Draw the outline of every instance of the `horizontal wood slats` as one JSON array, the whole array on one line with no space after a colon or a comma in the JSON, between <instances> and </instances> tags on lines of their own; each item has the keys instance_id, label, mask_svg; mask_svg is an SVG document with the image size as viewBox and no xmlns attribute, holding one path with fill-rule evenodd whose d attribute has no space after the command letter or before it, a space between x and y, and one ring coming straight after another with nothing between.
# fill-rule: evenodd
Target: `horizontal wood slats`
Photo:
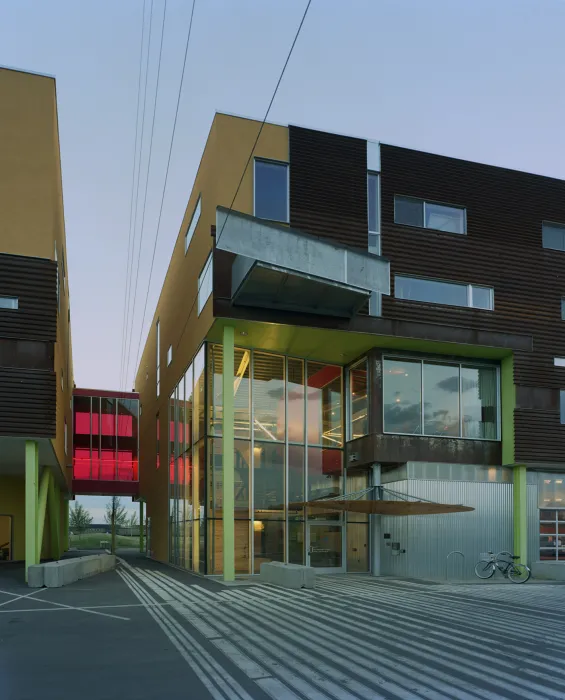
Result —
<instances>
[{"instance_id":1,"label":"horizontal wood slats","mask_svg":"<svg viewBox=\"0 0 565 700\"><path fill-rule=\"evenodd\" d=\"M0 254L0 296L18 297L18 310L0 308L0 337L56 342L57 336L57 264L53 261L41 258L4 254Z\"/></svg>"},{"instance_id":2,"label":"horizontal wood slats","mask_svg":"<svg viewBox=\"0 0 565 700\"><path fill-rule=\"evenodd\" d=\"M55 372L20 369L0 368L0 436L55 437L56 431L56 394L57 384Z\"/></svg>"},{"instance_id":3,"label":"horizontal wood slats","mask_svg":"<svg viewBox=\"0 0 565 700\"><path fill-rule=\"evenodd\" d=\"M292 226L311 234L317 235L366 250L368 243L366 152L366 141L298 127L289 126L290 177L290 222Z\"/></svg>"},{"instance_id":4,"label":"horizontal wood slats","mask_svg":"<svg viewBox=\"0 0 565 700\"><path fill-rule=\"evenodd\" d=\"M494 312L404 301L383 297L383 316L388 317L532 335L534 344L534 353L517 352L515 356L515 381L518 386L558 390L565 387L565 368L554 368L554 356L565 356L565 322L561 318L561 298L565 296L565 253L543 249L542 244L542 222L546 220L565 223L565 181L383 145L381 149L382 177L381 185L382 233L382 255L391 261L392 291L394 296L394 274L405 274L491 286L494 290ZM520 403L529 402L532 410L516 410L516 461L565 461L565 426L561 426L555 397L538 392L519 392ZM467 235L452 234L394 224L394 195L406 195L465 207L467 212ZM553 410L543 413L534 410L549 405Z\"/></svg>"}]
</instances>

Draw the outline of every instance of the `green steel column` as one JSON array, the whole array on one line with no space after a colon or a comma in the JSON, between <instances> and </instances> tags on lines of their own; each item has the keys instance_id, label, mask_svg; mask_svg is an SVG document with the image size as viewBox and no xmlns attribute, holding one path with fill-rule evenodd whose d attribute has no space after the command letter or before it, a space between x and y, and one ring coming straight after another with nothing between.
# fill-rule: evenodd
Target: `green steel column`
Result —
<instances>
[{"instance_id":1,"label":"green steel column","mask_svg":"<svg viewBox=\"0 0 565 700\"><path fill-rule=\"evenodd\" d=\"M61 538L60 515L60 491L59 486L55 483L55 479L51 478L49 483L48 502L49 519L50 523L51 557L55 560L61 559Z\"/></svg>"},{"instance_id":2,"label":"green steel column","mask_svg":"<svg viewBox=\"0 0 565 700\"><path fill-rule=\"evenodd\" d=\"M140 553L145 553L144 538L144 502L142 498L139 502L139 508L140 506L139 515L140 539Z\"/></svg>"},{"instance_id":3,"label":"green steel column","mask_svg":"<svg viewBox=\"0 0 565 700\"><path fill-rule=\"evenodd\" d=\"M528 562L527 555L527 471L525 465L519 465L514 467L513 474L513 511L514 533L514 554L520 556L520 563L525 564Z\"/></svg>"},{"instance_id":4,"label":"green steel column","mask_svg":"<svg viewBox=\"0 0 565 700\"><path fill-rule=\"evenodd\" d=\"M63 552L69 551L69 513L70 503L66 497L62 499L63 507L63 512L62 510L63 517L62 540L63 548Z\"/></svg>"},{"instance_id":5,"label":"green steel column","mask_svg":"<svg viewBox=\"0 0 565 700\"><path fill-rule=\"evenodd\" d=\"M44 467L41 477L39 492L37 518L37 560L40 561L43 540L44 528L48 494L51 477L51 473L49 467Z\"/></svg>"},{"instance_id":6,"label":"green steel column","mask_svg":"<svg viewBox=\"0 0 565 700\"><path fill-rule=\"evenodd\" d=\"M37 521L38 499L38 443L31 441L26 441L25 448L25 580L28 581L28 567L38 563L37 554Z\"/></svg>"},{"instance_id":7,"label":"green steel column","mask_svg":"<svg viewBox=\"0 0 565 700\"><path fill-rule=\"evenodd\" d=\"M515 461L515 450L514 413L516 402L516 388L514 382L514 367L513 356L504 357L501 363L501 408L502 452L502 465L513 465Z\"/></svg>"},{"instance_id":8,"label":"green steel column","mask_svg":"<svg viewBox=\"0 0 565 700\"><path fill-rule=\"evenodd\" d=\"M235 577L235 550L234 527L234 327L225 327L223 331L223 411L222 415L223 447L223 572L224 581L233 581Z\"/></svg>"}]
</instances>

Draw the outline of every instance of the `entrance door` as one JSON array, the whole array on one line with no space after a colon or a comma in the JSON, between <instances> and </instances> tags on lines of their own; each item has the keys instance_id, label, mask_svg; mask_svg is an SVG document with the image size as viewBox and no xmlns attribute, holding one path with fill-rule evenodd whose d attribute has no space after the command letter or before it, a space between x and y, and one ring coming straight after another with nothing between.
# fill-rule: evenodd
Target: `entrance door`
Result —
<instances>
[{"instance_id":1,"label":"entrance door","mask_svg":"<svg viewBox=\"0 0 565 700\"><path fill-rule=\"evenodd\" d=\"M10 561L12 558L12 544L11 540L12 530L12 517L7 515L0 515L0 561Z\"/></svg>"},{"instance_id":2,"label":"entrance door","mask_svg":"<svg viewBox=\"0 0 565 700\"><path fill-rule=\"evenodd\" d=\"M337 573L345 571L343 552L344 548L343 541L343 528L342 524L334 521L326 522L317 521L308 524L307 555L307 564L312 567L316 568L320 573Z\"/></svg>"}]
</instances>

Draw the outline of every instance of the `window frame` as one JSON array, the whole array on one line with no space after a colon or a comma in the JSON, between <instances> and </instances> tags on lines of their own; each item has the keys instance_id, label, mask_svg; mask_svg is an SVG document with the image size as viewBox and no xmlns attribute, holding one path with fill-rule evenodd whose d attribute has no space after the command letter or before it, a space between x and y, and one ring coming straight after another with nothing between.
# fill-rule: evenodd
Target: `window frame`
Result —
<instances>
[{"instance_id":1,"label":"window frame","mask_svg":"<svg viewBox=\"0 0 565 700\"><path fill-rule=\"evenodd\" d=\"M213 295L213 249L207 257L205 262L199 274L197 282L197 294L198 316L200 316L205 307L208 300ZM210 269L211 278L210 291L206 298L202 302L200 296L200 295L203 284L208 268Z\"/></svg>"},{"instance_id":2,"label":"window frame","mask_svg":"<svg viewBox=\"0 0 565 700\"><path fill-rule=\"evenodd\" d=\"M491 312L495 310L494 287L489 287L485 285L461 282L436 278L405 274L394 274L394 298L406 302L422 304L433 304L437 306L446 306L463 309L468 309ZM409 280L422 280L422 281L443 283L466 288L467 305L451 304L447 303L403 298L397 297L397 289L396 282L398 278ZM491 308L486 308L472 305L473 295L473 288L490 290Z\"/></svg>"},{"instance_id":3,"label":"window frame","mask_svg":"<svg viewBox=\"0 0 565 700\"><path fill-rule=\"evenodd\" d=\"M468 235L467 228L467 208L464 206L447 202L421 198L408 195L394 194L394 225L405 226L412 228L428 230L451 235L462 236ZM426 226L426 204L447 207L463 211L463 233L453 232ZM397 198L408 199L422 203L422 226L397 221Z\"/></svg>"},{"instance_id":4,"label":"window frame","mask_svg":"<svg viewBox=\"0 0 565 700\"><path fill-rule=\"evenodd\" d=\"M160 319L158 318L155 323L156 335L156 394L158 398L160 394Z\"/></svg>"},{"instance_id":5,"label":"window frame","mask_svg":"<svg viewBox=\"0 0 565 700\"><path fill-rule=\"evenodd\" d=\"M280 160L261 157L254 157L253 162L253 216L261 220L276 223L290 224L290 163ZM258 217L256 213L256 184L257 180L256 173L256 163L259 162L267 163L286 167L286 220Z\"/></svg>"},{"instance_id":6,"label":"window frame","mask_svg":"<svg viewBox=\"0 0 565 700\"><path fill-rule=\"evenodd\" d=\"M381 173L373 170L367 170L367 209L368 231L368 251L380 255L381 253ZM371 190L369 182L372 177L376 178L377 182L376 203L376 208L377 230L372 230L370 225L369 210L369 195ZM375 240L376 245L372 245L372 240Z\"/></svg>"},{"instance_id":7,"label":"window frame","mask_svg":"<svg viewBox=\"0 0 565 700\"><path fill-rule=\"evenodd\" d=\"M383 354L381 360L381 374L383 378L380 394L382 429L382 435L406 435L411 437L428 439L433 438L502 443L501 407L501 368L498 364L480 361L476 361L471 358L467 360L449 360L439 357L391 354ZM386 431L385 426L384 378L384 364L386 360L420 362L421 366L420 409L420 423L422 432L418 434ZM427 363L453 366L459 368L459 436L441 435L429 435L423 432L425 423L424 364ZM463 423L462 396L462 369L467 368L494 368L496 372L496 439L468 437L464 436L462 428Z\"/></svg>"},{"instance_id":8,"label":"window frame","mask_svg":"<svg viewBox=\"0 0 565 700\"><path fill-rule=\"evenodd\" d=\"M14 303L9 306L4 306L0 303L0 309L2 310L15 311L19 310L19 297L10 296L4 295L0 295L0 301L7 300Z\"/></svg>"},{"instance_id":9,"label":"window frame","mask_svg":"<svg viewBox=\"0 0 565 700\"><path fill-rule=\"evenodd\" d=\"M547 250L551 250L559 252L565 252L565 224L561 222L547 220L543 219L541 224L542 240L542 249ZM556 248L544 245L544 231L543 229L545 224L556 227L562 229L563 235L563 248Z\"/></svg>"},{"instance_id":10,"label":"window frame","mask_svg":"<svg viewBox=\"0 0 565 700\"><path fill-rule=\"evenodd\" d=\"M189 224L185 233L184 240L184 252L186 256L192 239L199 222L202 213L201 208L201 201L203 195L199 194L195 205L192 214ZM198 211L198 218L194 219Z\"/></svg>"}]
</instances>

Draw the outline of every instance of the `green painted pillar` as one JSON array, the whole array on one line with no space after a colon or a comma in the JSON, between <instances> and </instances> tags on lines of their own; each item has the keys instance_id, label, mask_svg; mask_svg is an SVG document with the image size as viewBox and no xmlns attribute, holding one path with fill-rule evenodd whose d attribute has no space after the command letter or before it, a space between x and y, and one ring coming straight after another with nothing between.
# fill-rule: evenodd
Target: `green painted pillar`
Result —
<instances>
[{"instance_id":1,"label":"green painted pillar","mask_svg":"<svg viewBox=\"0 0 565 700\"><path fill-rule=\"evenodd\" d=\"M42 548L44 529L48 495L51 478L51 473L49 467L44 467L41 476L39 491L37 517L37 560L40 561Z\"/></svg>"},{"instance_id":2,"label":"green painted pillar","mask_svg":"<svg viewBox=\"0 0 565 700\"><path fill-rule=\"evenodd\" d=\"M222 495L223 509L223 575L224 581L235 581L235 551L234 528L234 327L225 327L223 331L223 375L222 379L223 395L222 429L223 439L223 491Z\"/></svg>"},{"instance_id":3,"label":"green painted pillar","mask_svg":"<svg viewBox=\"0 0 565 700\"><path fill-rule=\"evenodd\" d=\"M504 357L501 363L501 400L502 464L509 466L514 464L515 460L515 449L514 412L516 404L516 388L514 382L514 367L513 356Z\"/></svg>"},{"instance_id":4,"label":"green painted pillar","mask_svg":"<svg viewBox=\"0 0 565 700\"><path fill-rule=\"evenodd\" d=\"M69 551L69 514L70 502L66 498L62 498L63 508L62 513L63 517L62 540L63 552Z\"/></svg>"},{"instance_id":5,"label":"green painted pillar","mask_svg":"<svg viewBox=\"0 0 565 700\"><path fill-rule=\"evenodd\" d=\"M48 507L50 526L51 556L54 560L60 559L62 554L61 547L60 507L60 491L59 486L55 483L55 479L51 478L49 483L48 500Z\"/></svg>"},{"instance_id":6,"label":"green painted pillar","mask_svg":"<svg viewBox=\"0 0 565 700\"><path fill-rule=\"evenodd\" d=\"M37 552L38 479L38 444L33 441L26 441L25 446L25 580L28 581L28 567L38 563Z\"/></svg>"},{"instance_id":7,"label":"green painted pillar","mask_svg":"<svg viewBox=\"0 0 565 700\"><path fill-rule=\"evenodd\" d=\"M527 555L527 470L525 465L516 465L513 470L513 511L514 533L514 554L520 556L520 563L525 564L528 562Z\"/></svg>"},{"instance_id":8,"label":"green painted pillar","mask_svg":"<svg viewBox=\"0 0 565 700\"><path fill-rule=\"evenodd\" d=\"M144 536L144 502L142 498L139 502L139 524L140 532L139 536L140 542L140 553L145 553Z\"/></svg>"}]
</instances>

